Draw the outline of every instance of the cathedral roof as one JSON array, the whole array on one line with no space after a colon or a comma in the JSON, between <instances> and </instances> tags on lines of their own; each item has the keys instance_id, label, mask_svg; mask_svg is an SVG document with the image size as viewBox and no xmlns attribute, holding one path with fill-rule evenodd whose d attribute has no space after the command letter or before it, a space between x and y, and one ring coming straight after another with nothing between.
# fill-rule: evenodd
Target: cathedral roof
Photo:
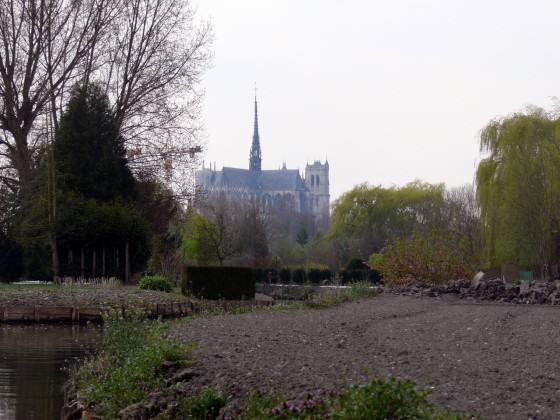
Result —
<instances>
[{"instance_id":1,"label":"cathedral roof","mask_svg":"<svg viewBox=\"0 0 560 420\"><path fill-rule=\"evenodd\" d=\"M267 170L261 171L260 177L258 179L258 186L264 190L297 190L305 188L305 186L299 174L299 170L291 170L283 169L281 170Z\"/></svg>"},{"instance_id":2,"label":"cathedral roof","mask_svg":"<svg viewBox=\"0 0 560 420\"><path fill-rule=\"evenodd\" d=\"M224 187L234 189L245 189L265 191L284 191L301 190L305 189L305 184L301 178L298 170L286 170L288 169L254 171L238 168L224 167L222 171L203 171L197 176L199 184L206 187L212 186L217 187Z\"/></svg>"}]
</instances>

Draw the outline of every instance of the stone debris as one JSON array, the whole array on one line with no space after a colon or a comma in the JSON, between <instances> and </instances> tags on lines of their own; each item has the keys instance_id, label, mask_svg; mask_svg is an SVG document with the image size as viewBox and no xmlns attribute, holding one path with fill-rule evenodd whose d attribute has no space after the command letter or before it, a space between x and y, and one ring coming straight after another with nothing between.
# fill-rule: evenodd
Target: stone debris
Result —
<instances>
[{"instance_id":1,"label":"stone debris","mask_svg":"<svg viewBox=\"0 0 560 420\"><path fill-rule=\"evenodd\" d=\"M560 305L560 281L547 282L538 280L514 283L505 281L501 278L489 278L479 273L471 280L456 280L440 285L413 284L401 285L384 285L384 293L414 296L421 296L438 297L442 295L454 295L461 299L467 299L481 301L493 301L520 304L541 304Z\"/></svg>"}]
</instances>

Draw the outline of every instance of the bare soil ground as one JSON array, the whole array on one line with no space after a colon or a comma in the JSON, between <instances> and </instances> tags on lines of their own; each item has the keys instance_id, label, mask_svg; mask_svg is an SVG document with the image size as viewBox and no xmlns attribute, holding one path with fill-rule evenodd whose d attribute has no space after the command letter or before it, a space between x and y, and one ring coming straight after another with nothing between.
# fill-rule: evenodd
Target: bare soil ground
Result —
<instances>
[{"instance_id":1,"label":"bare soil ground","mask_svg":"<svg viewBox=\"0 0 560 420\"><path fill-rule=\"evenodd\" d=\"M199 344L196 354L202 374L191 382L196 386L214 386L226 393L235 407L249 390L269 391L295 397L306 391L337 388L349 383L362 383L372 378L391 375L415 380L421 387L433 387L431 401L436 405L461 412L478 414L484 419L560 419L560 308L535 305L477 304L449 299L420 298L401 296L382 296L374 299L353 302L322 310L275 311L199 318L191 322L176 326L170 335Z\"/></svg>"},{"instance_id":2,"label":"bare soil ground","mask_svg":"<svg viewBox=\"0 0 560 420\"><path fill-rule=\"evenodd\" d=\"M136 286L108 287L100 287L85 285L68 286L46 285L11 285L7 286L3 285L0 289L0 307L7 306L102 306L124 305L133 306L157 303L186 302L188 299L178 293L166 293L157 291L141 290Z\"/></svg>"}]
</instances>

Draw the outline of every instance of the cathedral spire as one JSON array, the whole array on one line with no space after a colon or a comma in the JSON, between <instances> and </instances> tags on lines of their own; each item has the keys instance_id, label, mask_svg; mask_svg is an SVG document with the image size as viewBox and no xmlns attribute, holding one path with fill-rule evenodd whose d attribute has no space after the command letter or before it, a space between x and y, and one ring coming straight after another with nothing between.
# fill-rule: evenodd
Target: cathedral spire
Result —
<instances>
[{"instance_id":1,"label":"cathedral spire","mask_svg":"<svg viewBox=\"0 0 560 420\"><path fill-rule=\"evenodd\" d=\"M254 117L254 128L252 144L250 151L250 170L261 171L261 153L259 133L258 126L258 113L256 91L256 87L255 89Z\"/></svg>"}]
</instances>

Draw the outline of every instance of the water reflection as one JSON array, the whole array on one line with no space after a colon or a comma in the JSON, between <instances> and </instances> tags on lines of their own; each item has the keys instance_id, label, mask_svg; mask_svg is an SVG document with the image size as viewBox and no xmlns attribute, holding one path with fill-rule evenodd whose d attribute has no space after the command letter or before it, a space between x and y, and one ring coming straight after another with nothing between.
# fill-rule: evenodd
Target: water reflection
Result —
<instances>
[{"instance_id":1,"label":"water reflection","mask_svg":"<svg viewBox=\"0 0 560 420\"><path fill-rule=\"evenodd\" d=\"M94 348L100 336L99 328L91 326L69 325L24 325L18 326L0 325L0 419L15 419L28 420L59 419L63 400L62 387L66 379L66 374L62 369L68 366L71 360L83 356Z\"/></svg>"}]
</instances>

